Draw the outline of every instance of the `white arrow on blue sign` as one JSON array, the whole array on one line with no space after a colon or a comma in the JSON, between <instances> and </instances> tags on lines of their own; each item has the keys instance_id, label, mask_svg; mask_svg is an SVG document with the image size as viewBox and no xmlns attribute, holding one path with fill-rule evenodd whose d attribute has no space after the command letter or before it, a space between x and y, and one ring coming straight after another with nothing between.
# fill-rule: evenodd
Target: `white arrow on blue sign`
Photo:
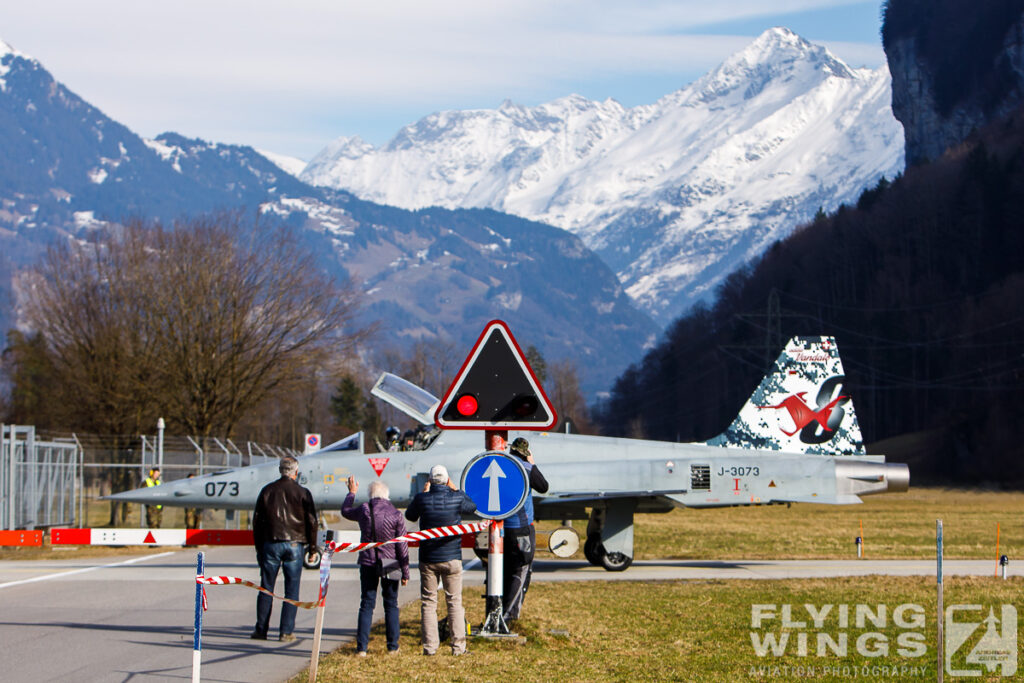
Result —
<instances>
[{"instance_id":1,"label":"white arrow on blue sign","mask_svg":"<svg viewBox=\"0 0 1024 683\"><path fill-rule=\"evenodd\" d=\"M514 514L524 505L529 491L528 475L520 460L501 451L487 451L474 457L462 471L461 488L477 506L477 515L484 518L498 520L507 518Z\"/></svg>"}]
</instances>

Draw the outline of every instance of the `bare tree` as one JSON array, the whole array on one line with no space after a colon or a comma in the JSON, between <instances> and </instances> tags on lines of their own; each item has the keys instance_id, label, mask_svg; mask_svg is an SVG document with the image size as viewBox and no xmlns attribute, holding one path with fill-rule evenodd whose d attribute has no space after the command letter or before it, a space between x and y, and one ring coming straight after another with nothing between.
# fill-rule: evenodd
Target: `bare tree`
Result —
<instances>
[{"instance_id":1,"label":"bare tree","mask_svg":"<svg viewBox=\"0 0 1024 683\"><path fill-rule=\"evenodd\" d=\"M340 285L316 268L313 260L285 230L243 225L240 214L223 214L215 217L182 221L170 229L133 220L119 234L105 233L86 243L69 242L52 249L41 266L26 311L29 324L46 339L60 381L74 407L70 426L117 434L138 433L162 415L179 428L197 436L230 435L244 415L266 400L273 392L303 381L332 356L350 351L361 335L351 327L356 307L355 290L349 285Z\"/></svg>"},{"instance_id":2,"label":"bare tree","mask_svg":"<svg viewBox=\"0 0 1024 683\"><path fill-rule=\"evenodd\" d=\"M590 419L588 410L584 396L581 390L578 372L574 363L569 360L562 360L547 367L552 391L550 398L559 417L559 426L555 429L563 429L566 422L571 422L577 433L595 433L595 429Z\"/></svg>"}]
</instances>

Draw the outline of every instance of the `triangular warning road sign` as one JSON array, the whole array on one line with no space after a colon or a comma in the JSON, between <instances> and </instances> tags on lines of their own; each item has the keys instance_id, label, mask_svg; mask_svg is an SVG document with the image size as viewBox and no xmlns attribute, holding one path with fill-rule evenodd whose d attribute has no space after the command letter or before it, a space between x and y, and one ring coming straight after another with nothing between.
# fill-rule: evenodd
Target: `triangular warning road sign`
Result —
<instances>
[{"instance_id":1,"label":"triangular warning road sign","mask_svg":"<svg viewBox=\"0 0 1024 683\"><path fill-rule=\"evenodd\" d=\"M493 320L487 324L435 412L435 423L443 429L499 429L550 430L555 424L558 417L506 324L500 320Z\"/></svg>"}]
</instances>

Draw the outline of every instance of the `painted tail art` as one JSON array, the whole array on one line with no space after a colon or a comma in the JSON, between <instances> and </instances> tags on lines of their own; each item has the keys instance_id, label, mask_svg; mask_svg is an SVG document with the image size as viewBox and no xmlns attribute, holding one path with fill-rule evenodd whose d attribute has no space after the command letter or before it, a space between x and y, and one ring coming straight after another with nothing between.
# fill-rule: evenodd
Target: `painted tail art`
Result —
<instances>
[{"instance_id":1,"label":"painted tail art","mask_svg":"<svg viewBox=\"0 0 1024 683\"><path fill-rule=\"evenodd\" d=\"M829 455L862 455L866 453L851 397L843 389L845 375L834 337L795 337L788 342L769 373L764 378L728 429L720 435L707 441L707 445L744 447Z\"/></svg>"}]
</instances>

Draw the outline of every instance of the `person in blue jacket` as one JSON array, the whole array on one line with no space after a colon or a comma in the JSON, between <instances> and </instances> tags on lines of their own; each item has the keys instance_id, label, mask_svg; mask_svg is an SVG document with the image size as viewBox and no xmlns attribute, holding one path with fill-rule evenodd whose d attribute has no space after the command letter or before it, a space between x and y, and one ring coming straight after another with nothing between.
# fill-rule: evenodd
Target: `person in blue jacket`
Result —
<instances>
[{"instance_id":1,"label":"person in blue jacket","mask_svg":"<svg viewBox=\"0 0 1024 683\"><path fill-rule=\"evenodd\" d=\"M527 495L525 503L517 513L504 520L503 593L503 617L507 625L519 618L524 598L529 585L536 544L536 536L532 495ZM550 485L535 464L528 442L525 438L519 437L514 440L509 449L510 454L519 458L527 471L531 490L546 494Z\"/></svg>"},{"instance_id":2,"label":"person in blue jacket","mask_svg":"<svg viewBox=\"0 0 1024 683\"><path fill-rule=\"evenodd\" d=\"M444 586L451 636L452 655L458 656L466 653L466 633L464 609L462 605L462 562L461 535L420 541L419 550L419 567L421 578L421 639L424 655L435 655L440 644L437 617L437 592L439 583ZM474 513L477 507L450 479L447 469L442 465L436 465L430 469L429 479L423 491L414 497L405 514L407 519L414 522L418 520L421 530L462 523L462 516Z\"/></svg>"}]
</instances>

